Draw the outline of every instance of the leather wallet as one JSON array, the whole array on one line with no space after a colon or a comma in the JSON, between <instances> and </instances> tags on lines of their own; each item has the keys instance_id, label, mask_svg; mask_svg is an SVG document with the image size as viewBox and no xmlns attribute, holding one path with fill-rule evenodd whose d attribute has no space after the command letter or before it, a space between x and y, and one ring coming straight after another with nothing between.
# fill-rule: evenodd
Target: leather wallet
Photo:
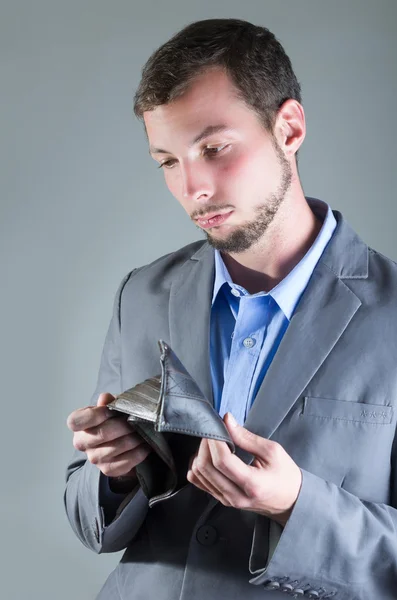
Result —
<instances>
[{"instance_id":1,"label":"leather wallet","mask_svg":"<svg viewBox=\"0 0 397 600\"><path fill-rule=\"evenodd\" d=\"M226 442L234 454L235 446L222 419L216 410L204 396L196 383L167 343L159 339L161 374L151 377L118 395L107 407L112 410L119 411L128 415L127 421L133 425L135 430L154 450L136 468L136 475L144 493L148 499L150 507L160 501L171 497L189 483L186 477L190 459L198 449L202 438L214 439Z\"/></svg>"}]
</instances>

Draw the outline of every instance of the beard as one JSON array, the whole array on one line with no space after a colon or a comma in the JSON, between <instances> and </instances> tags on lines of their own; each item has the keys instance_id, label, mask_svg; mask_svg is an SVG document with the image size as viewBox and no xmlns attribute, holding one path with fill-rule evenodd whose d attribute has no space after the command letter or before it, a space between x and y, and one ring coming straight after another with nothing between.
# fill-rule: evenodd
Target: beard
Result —
<instances>
[{"instance_id":1,"label":"beard","mask_svg":"<svg viewBox=\"0 0 397 600\"><path fill-rule=\"evenodd\" d=\"M212 236L210 232L204 231L208 242L214 249L230 253L240 253L246 251L262 237L273 221L279 210L284 200L291 185L292 179L292 169L276 140L274 139L273 144L279 160L279 164L281 168L281 176L279 185L276 191L269 195L265 202L256 207L254 219L247 222L234 231L227 237L222 239Z\"/></svg>"}]
</instances>

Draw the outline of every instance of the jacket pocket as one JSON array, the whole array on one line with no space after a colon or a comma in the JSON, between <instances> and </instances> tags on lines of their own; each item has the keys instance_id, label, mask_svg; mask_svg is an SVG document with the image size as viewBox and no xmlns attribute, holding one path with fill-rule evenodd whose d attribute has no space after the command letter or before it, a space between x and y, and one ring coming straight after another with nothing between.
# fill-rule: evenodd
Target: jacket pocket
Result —
<instances>
[{"instance_id":1,"label":"jacket pocket","mask_svg":"<svg viewBox=\"0 0 397 600\"><path fill-rule=\"evenodd\" d=\"M328 398L305 396L303 400L303 404L302 415L315 417L325 419L333 419L346 421L372 423L373 424L391 424L393 417L393 406L344 401Z\"/></svg>"}]
</instances>

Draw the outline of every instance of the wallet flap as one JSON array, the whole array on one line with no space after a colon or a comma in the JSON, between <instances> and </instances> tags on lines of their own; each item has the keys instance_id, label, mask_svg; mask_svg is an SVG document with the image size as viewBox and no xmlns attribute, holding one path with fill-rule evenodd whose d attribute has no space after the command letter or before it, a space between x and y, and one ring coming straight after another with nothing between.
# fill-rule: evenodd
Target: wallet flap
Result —
<instances>
[{"instance_id":1,"label":"wallet flap","mask_svg":"<svg viewBox=\"0 0 397 600\"><path fill-rule=\"evenodd\" d=\"M161 351L160 361L162 369L160 399L160 410L155 427L157 431L179 433L196 437L214 439L226 442L234 453L235 446L222 419L219 414L204 396L198 386L167 343L160 339L159 344Z\"/></svg>"}]
</instances>

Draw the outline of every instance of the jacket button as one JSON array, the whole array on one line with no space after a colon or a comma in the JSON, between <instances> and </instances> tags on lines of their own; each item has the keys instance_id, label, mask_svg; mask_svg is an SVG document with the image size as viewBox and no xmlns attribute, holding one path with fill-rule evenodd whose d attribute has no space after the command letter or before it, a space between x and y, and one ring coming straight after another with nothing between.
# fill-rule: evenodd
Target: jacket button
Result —
<instances>
[{"instance_id":1,"label":"jacket button","mask_svg":"<svg viewBox=\"0 0 397 600\"><path fill-rule=\"evenodd\" d=\"M211 546L216 543L218 537L218 533L215 527L208 525L204 525L199 528L196 533L196 538L199 543L204 546Z\"/></svg>"},{"instance_id":2,"label":"jacket button","mask_svg":"<svg viewBox=\"0 0 397 600\"><path fill-rule=\"evenodd\" d=\"M293 591L294 589L292 585L288 584L283 584L281 587L281 591L284 592L288 592L288 593Z\"/></svg>"},{"instance_id":3,"label":"jacket button","mask_svg":"<svg viewBox=\"0 0 397 600\"><path fill-rule=\"evenodd\" d=\"M265 589L272 590L279 590L280 588L280 583L276 582L278 581L273 581L267 582L269 583L264 584Z\"/></svg>"}]
</instances>

